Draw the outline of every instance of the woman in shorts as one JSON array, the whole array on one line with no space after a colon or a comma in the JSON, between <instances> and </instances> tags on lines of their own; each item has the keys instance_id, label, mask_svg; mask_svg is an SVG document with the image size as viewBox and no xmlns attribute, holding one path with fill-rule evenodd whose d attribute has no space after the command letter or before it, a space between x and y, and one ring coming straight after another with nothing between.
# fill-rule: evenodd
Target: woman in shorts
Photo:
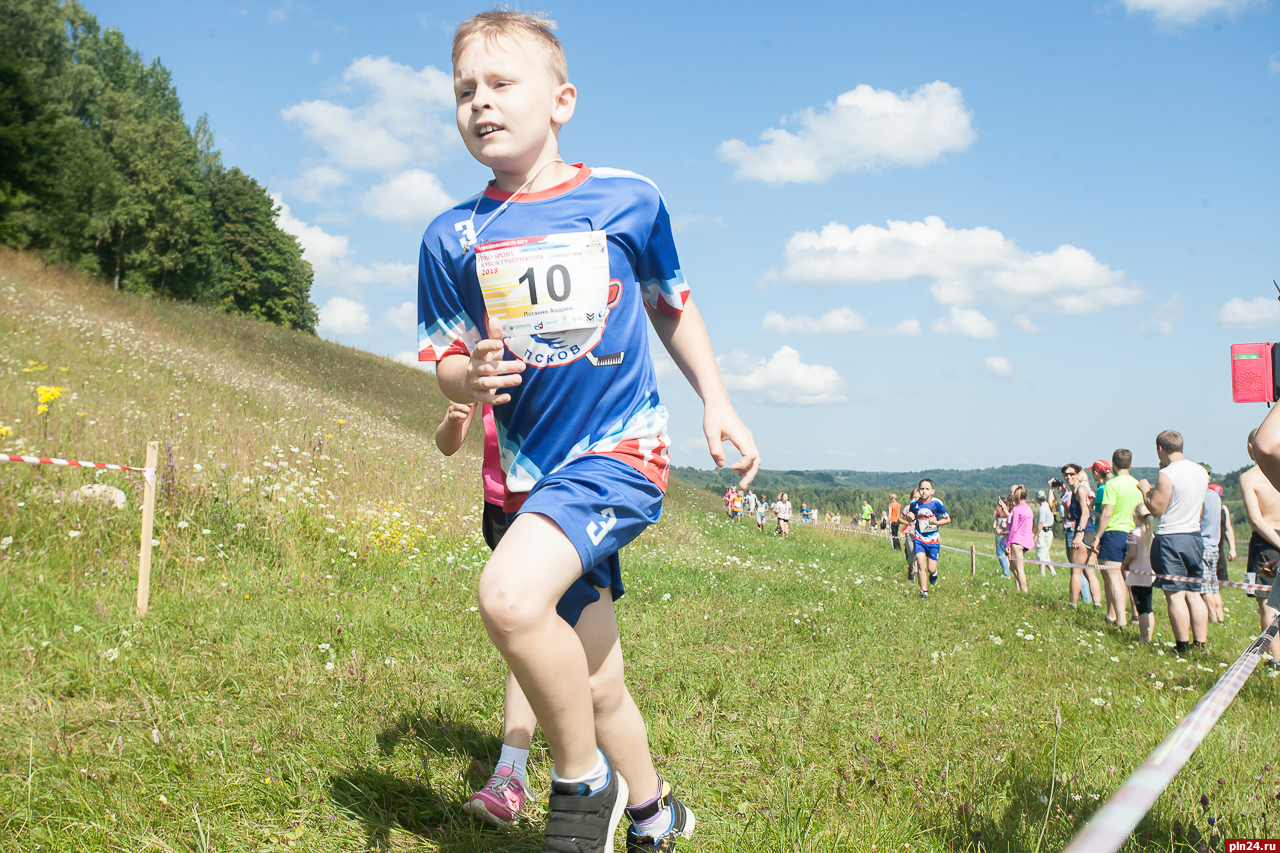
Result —
<instances>
[{"instance_id":1,"label":"woman in shorts","mask_svg":"<svg viewBox=\"0 0 1280 853\"><path fill-rule=\"evenodd\" d=\"M1082 580L1087 583L1088 599L1096 606L1100 606L1102 595L1100 583L1093 569L1089 567L1096 559L1090 547L1097 535L1092 510L1092 494L1087 483L1087 475L1082 467L1073 463L1063 466L1062 471L1070 496L1063 522L1067 543L1069 562L1073 564L1069 590L1069 599L1072 607L1076 607L1082 591Z\"/></svg>"}]
</instances>

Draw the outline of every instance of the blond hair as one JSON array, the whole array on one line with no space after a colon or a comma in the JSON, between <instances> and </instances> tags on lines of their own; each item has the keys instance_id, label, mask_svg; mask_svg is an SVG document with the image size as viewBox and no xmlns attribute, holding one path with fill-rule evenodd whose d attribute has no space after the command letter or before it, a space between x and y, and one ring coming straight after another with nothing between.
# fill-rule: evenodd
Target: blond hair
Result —
<instances>
[{"instance_id":1,"label":"blond hair","mask_svg":"<svg viewBox=\"0 0 1280 853\"><path fill-rule=\"evenodd\" d=\"M539 14L499 9L479 13L463 21L455 31L452 48L452 61L455 67L462 51L471 40L481 37L487 45L495 45L506 39L521 41L536 52L543 60L552 77L560 84L568 83L566 54L560 42L551 31L557 27L554 21Z\"/></svg>"}]
</instances>

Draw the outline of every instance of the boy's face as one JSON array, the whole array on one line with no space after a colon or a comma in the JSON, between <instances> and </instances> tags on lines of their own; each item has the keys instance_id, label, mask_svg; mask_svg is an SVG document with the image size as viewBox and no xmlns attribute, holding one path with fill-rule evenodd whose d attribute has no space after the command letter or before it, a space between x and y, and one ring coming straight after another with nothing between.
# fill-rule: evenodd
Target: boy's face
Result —
<instances>
[{"instance_id":1,"label":"boy's face","mask_svg":"<svg viewBox=\"0 0 1280 853\"><path fill-rule=\"evenodd\" d=\"M919 488L919 499L926 502L932 499L934 492L934 487L928 483L924 483Z\"/></svg>"},{"instance_id":2,"label":"boy's face","mask_svg":"<svg viewBox=\"0 0 1280 853\"><path fill-rule=\"evenodd\" d=\"M454 85L457 104L457 125L465 145L475 159L498 173L521 174L531 169L548 154L557 156L556 131L572 116L577 92L571 84L558 84L547 67L534 52L516 39L504 38L490 45L485 38L473 38L461 51L454 69Z\"/></svg>"}]
</instances>

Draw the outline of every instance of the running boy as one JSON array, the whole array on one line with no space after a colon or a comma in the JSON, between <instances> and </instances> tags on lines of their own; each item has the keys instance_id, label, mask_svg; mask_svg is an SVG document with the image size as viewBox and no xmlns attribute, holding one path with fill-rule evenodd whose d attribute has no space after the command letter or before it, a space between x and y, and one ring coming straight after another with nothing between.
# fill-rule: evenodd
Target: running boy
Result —
<instances>
[{"instance_id":1,"label":"running boy","mask_svg":"<svg viewBox=\"0 0 1280 853\"><path fill-rule=\"evenodd\" d=\"M454 36L453 61L458 128L471 155L495 174L484 192L438 217L424 234L419 263L420 360L437 362L436 379L449 399L495 406L509 527L480 577L477 600L486 631L513 671L543 728L554 763L543 851L574 853L611 850L614 831L626 806L629 850L670 850L676 838L692 836L695 819L654 771L643 721L624 684L622 657L612 601L623 594L618 551L659 517L668 469L667 413L658 398L644 315L705 404L703 427L713 459L724 465L723 440L731 441L743 456L734 466L745 489L760 465L754 442L729 402L702 319L681 273L665 203L652 182L632 173L567 164L559 157L558 131L574 114L577 91L568 80L564 53L547 20L515 11L491 11L462 22Z\"/></svg>"},{"instance_id":2,"label":"running boy","mask_svg":"<svg viewBox=\"0 0 1280 853\"><path fill-rule=\"evenodd\" d=\"M912 539L916 562L915 571L921 599L927 599L926 568L928 576L927 581L929 585L936 584L938 560L940 553L940 539L939 528L951 522L947 509L942 503L934 498L934 482L926 477L918 483L918 496L910 504L904 515L914 523Z\"/></svg>"}]
</instances>

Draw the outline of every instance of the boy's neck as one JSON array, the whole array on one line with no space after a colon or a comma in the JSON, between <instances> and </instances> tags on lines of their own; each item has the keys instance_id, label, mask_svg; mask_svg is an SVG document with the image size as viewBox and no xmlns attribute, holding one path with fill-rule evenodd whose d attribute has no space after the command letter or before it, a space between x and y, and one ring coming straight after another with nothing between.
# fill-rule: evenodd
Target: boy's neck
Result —
<instances>
[{"instance_id":1,"label":"boy's neck","mask_svg":"<svg viewBox=\"0 0 1280 853\"><path fill-rule=\"evenodd\" d=\"M526 193L537 192L551 188L570 180L578 173L578 169L561 162L554 162L561 158L556 148L544 152L526 169L508 172L494 169L494 185L503 192L512 193L522 190ZM525 186L532 176L533 180L529 186Z\"/></svg>"}]
</instances>

